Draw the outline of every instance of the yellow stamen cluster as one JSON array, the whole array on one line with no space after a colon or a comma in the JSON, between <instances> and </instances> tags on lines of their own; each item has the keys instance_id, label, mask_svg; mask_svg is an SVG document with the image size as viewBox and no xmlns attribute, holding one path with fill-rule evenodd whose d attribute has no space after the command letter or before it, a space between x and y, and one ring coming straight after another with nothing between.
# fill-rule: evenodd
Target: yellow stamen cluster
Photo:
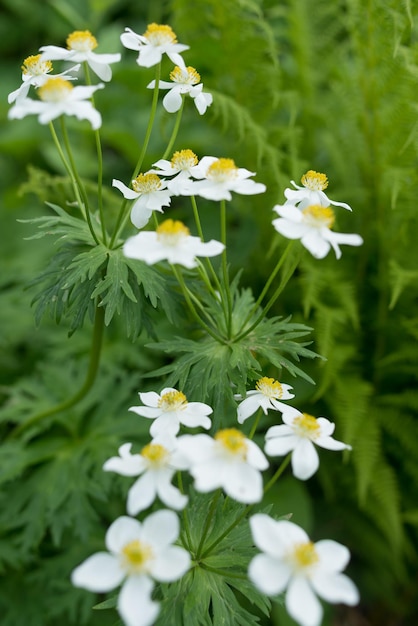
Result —
<instances>
[{"instance_id":1,"label":"yellow stamen cluster","mask_svg":"<svg viewBox=\"0 0 418 626\"><path fill-rule=\"evenodd\" d=\"M24 60L21 68L24 75L29 76L38 76L47 74L52 71L52 65L51 61L47 60L41 61L41 54L36 55L32 55L28 57Z\"/></svg>"},{"instance_id":2,"label":"yellow stamen cluster","mask_svg":"<svg viewBox=\"0 0 418 626\"><path fill-rule=\"evenodd\" d=\"M308 221L311 225L316 226L325 226L330 229L333 227L335 220L335 215L333 209L330 207L324 207L320 205L310 205L302 210L306 221Z\"/></svg>"},{"instance_id":3,"label":"yellow stamen cluster","mask_svg":"<svg viewBox=\"0 0 418 626\"><path fill-rule=\"evenodd\" d=\"M280 399L283 395L283 389L281 383L271 378L263 377L257 381L256 386L256 390L260 392L264 395L272 399Z\"/></svg>"},{"instance_id":4,"label":"yellow stamen cluster","mask_svg":"<svg viewBox=\"0 0 418 626\"><path fill-rule=\"evenodd\" d=\"M310 567L315 564L319 561L319 557L313 542L308 541L303 543L297 544L294 548L291 559L294 565L298 569L305 569Z\"/></svg>"},{"instance_id":5,"label":"yellow stamen cluster","mask_svg":"<svg viewBox=\"0 0 418 626\"><path fill-rule=\"evenodd\" d=\"M152 560L154 556L151 546L139 540L132 540L123 547L122 551L122 564L127 573L131 575L134 574L147 573L150 560Z\"/></svg>"},{"instance_id":6,"label":"yellow stamen cluster","mask_svg":"<svg viewBox=\"0 0 418 626\"><path fill-rule=\"evenodd\" d=\"M184 393L177 391L169 391L162 395L158 403L158 407L162 409L167 412L169 411L173 411L185 408L187 405L187 399ZM171 222L174 224L183 224L180 222L173 222L173 220L167 220L158 227L157 231L163 227L167 222Z\"/></svg>"},{"instance_id":7,"label":"yellow stamen cluster","mask_svg":"<svg viewBox=\"0 0 418 626\"><path fill-rule=\"evenodd\" d=\"M94 50L98 45L96 38L92 35L90 31L86 30L87 31L75 31L68 36L66 42L68 50L74 50L80 52L86 52Z\"/></svg>"},{"instance_id":8,"label":"yellow stamen cluster","mask_svg":"<svg viewBox=\"0 0 418 626\"><path fill-rule=\"evenodd\" d=\"M227 158L219 158L209 166L207 173L207 178L213 180L217 182L224 182L236 177L238 170L233 159Z\"/></svg>"},{"instance_id":9,"label":"yellow stamen cluster","mask_svg":"<svg viewBox=\"0 0 418 626\"><path fill-rule=\"evenodd\" d=\"M302 185L312 191L321 191L327 188L328 184L328 180L326 175L312 170L310 170L304 174L301 179Z\"/></svg>"},{"instance_id":10,"label":"yellow stamen cluster","mask_svg":"<svg viewBox=\"0 0 418 626\"><path fill-rule=\"evenodd\" d=\"M152 465L156 466L160 466L164 465L169 455L168 451L163 445L150 443L144 447L141 451L141 455Z\"/></svg>"},{"instance_id":11,"label":"yellow stamen cluster","mask_svg":"<svg viewBox=\"0 0 418 626\"><path fill-rule=\"evenodd\" d=\"M66 99L66 98L73 88L71 82L60 77L52 77L47 80L47 82L39 88L37 93L42 101L49 102L59 102Z\"/></svg>"},{"instance_id":12,"label":"yellow stamen cluster","mask_svg":"<svg viewBox=\"0 0 418 626\"><path fill-rule=\"evenodd\" d=\"M136 179L132 181L132 187L135 192L143 194L158 191L161 187L161 182L159 177L156 174L149 173L145 174L139 174Z\"/></svg>"},{"instance_id":13,"label":"yellow stamen cluster","mask_svg":"<svg viewBox=\"0 0 418 626\"><path fill-rule=\"evenodd\" d=\"M292 425L296 426L298 431L301 436L307 437L310 439L316 439L320 434L320 425L315 417L304 412L302 415L295 418Z\"/></svg>"},{"instance_id":14,"label":"yellow stamen cluster","mask_svg":"<svg viewBox=\"0 0 418 626\"><path fill-rule=\"evenodd\" d=\"M184 84L197 85L200 81L200 75L194 67L188 66L185 70L178 66L174 66L176 67L171 71L170 75L170 79L174 82Z\"/></svg>"},{"instance_id":15,"label":"yellow stamen cluster","mask_svg":"<svg viewBox=\"0 0 418 626\"><path fill-rule=\"evenodd\" d=\"M198 165L198 159L196 155L193 151L189 149L184 149L186 150L176 151L173 155L171 161L171 165L175 168L181 170L187 170L192 167Z\"/></svg>"},{"instance_id":16,"label":"yellow stamen cluster","mask_svg":"<svg viewBox=\"0 0 418 626\"><path fill-rule=\"evenodd\" d=\"M177 38L171 27L167 25L161 25L154 23L152 23L147 26L147 29L143 36L153 45L156 46L167 44L173 44L177 43Z\"/></svg>"},{"instance_id":17,"label":"yellow stamen cluster","mask_svg":"<svg viewBox=\"0 0 418 626\"><path fill-rule=\"evenodd\" d=\"M225 450L232 455L241 457L241 458L245 459L248 447L245 437L241 432L234 428L224 429L218 432L214 437L215 440L220 443Z\"/></svg>"}]
</instances>

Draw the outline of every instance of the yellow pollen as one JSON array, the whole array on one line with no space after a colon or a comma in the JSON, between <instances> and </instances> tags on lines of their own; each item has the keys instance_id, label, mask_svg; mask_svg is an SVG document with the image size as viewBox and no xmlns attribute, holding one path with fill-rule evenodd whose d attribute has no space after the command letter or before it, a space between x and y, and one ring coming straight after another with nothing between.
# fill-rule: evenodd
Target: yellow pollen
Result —
<instances>
[{"instance_id":1,"label":"yellow pollen","mask_svg":"<svg viewBox=\"0 0 418 626\"><path fill-rule=\"evenodd\" d=\"M325 226L330 229L333 227L335 220L335 215L333 209L330 207L324 207L320 205L310 205L302 210L306 220L313 226Z\"/></svg>"},{"instance_id":2,"label":"yellow pollen","mask_svg":"<svg viewBox=\"0 0 418 626\"><path fill-rule=\"evenodd\" d=\"M220 443L227 451L235 456L239 456L244 459L246 455L248 447L245 437L240 431L234 428L224 429L220 431L215 435L214 439Z\"/></svg>"},{"instance_id":3,"label":"yellow pollen","mask_svg":"<svg viewBox=\"0 0 418 626\"><path fill-rule=\"evenodd\" d=\"M66 99L68 95L73 88L71 82L60 77L52 77L47 80L47 82L38 89L38 94L41 100L47 102L59 102Z\"/></svg>"},{"instance_id":4,"label":"yellow pollen","mask_svg":"<svg viewBox=\"0 0 418 626\"><path fill-rule=\"evenodd\" d=\"M265 395L270 398L277 399L281 398L283 394L283 389L281 383L271 378L263 377L257 381L256 386L256 390L259 391Z\"/></svg>"},{"instance_id":5,"label":"yellow pollen","mask_svg":"<svg viewBox=\"0 0 418 626\"><path fill-rule=\"evenodd\" d=\"M321 191L327 188L328 184L328 180L326 175L312 170L310 170L304 174L301 179L302 185L312 191Z\"/></svg>"},{"instance_id":6,"label":"yellow pollen","mask_svg":"<svg viewBox=\"0 0 418 626\"><path fill-rule=\"evenodd\" d=\"M147 29L143 36L153 45L157 46L167 44L173 44L177 43L177 39L175 34L170 26L166 25L161 25L154 23L152 23L147 26Z\"/></svg>"},{"instance_id":7,"label":"yellow pollen","mask_svg":"<svg viewBox=\"0 0 418 626\"><path fill-rule=\"evenodd\" d=\"M306 437L310 439L316 439L320 434L320 426L316 418L309 414L303 413L302 415L295 418L293 423L297 428L300 435Z\"/></svg>"},{"instance_id":8,"label":"yellow pollen","mask_svg":"<svg viewBox=\"0 0 418 626\"><path fill-rule=\"evenodd\" d=\"M129 574L147 573L147 566L154 556L151 546L139 540L132 540L123 547L122 551L123 565Z\"/></svg>"},{"instance_id":9,"label":"yellow pollen","mask_svg":"<svg viewBox=\"0 0 418 626\"><path fill-rule=\"evenodd\" d=\"M186 170L198 164L198 159L196 155L193 151L189 149L184 149L186 150L176 151L173 155L171 161L171 165L175 168L182 170Z\"/></svg>"},{"instance_id":10,"label":"yellow pollen","mask_svg":"<svg viewBox=\"0 0 418 626\"><path fill-rule=\"evenodd\" d=\"M150 463L152 465L160 466L164 464L169 454L168 450L164 446L157 444L150 443L144 447L141 451L141 455L147 459Z\"/></svg>"},{"instance_id":11,"label":"yellow pollen","mask_svg":"<svg viewBox=\"0 0 418 626\"><path fill-rule=\"evenodd\" d=\"M292 556L292 560L295 566L299 569L303 569L308 568L315 564L319 561L319 557L316 550L315 546L313 542L306 542L295 545Z\"/></svg>"},{"instance_id":12,"label":"yellow pollen","mask_svg":"<svg viewBox=\"0 0 418 626\"><path fill-rule=\"evenodd\" d=\"M28 57L24 60L21 68L24 75L38 76L47 74L52 71L52 63L48 60L44 61L40 61L41 54L36 55L32 55Z\"/></svg>"},{"instance_id":13,"label":"yellow pollen","mask_svg":"<svg viewBox=\"0 0 418 626\"><path fill-rule=\"evenodd\" d=\"M135 192L140 193L148 193L156 191L161 188L161 182L159 177L156 174L148 173L146 174L139 174L136 179L132 181L132 187Z\"/></svg>"},{"instance_id":14,"label":"yellow pollen","mask_svg":"<svg viewBox=\"0 0 418 626\"><path fill-rule=\"evenodd\" d=\"M233 159L227 158L219 158L209 166L207 173L207 178L219 182L224 182L236 177L238 170Z\"/></svg>"},{"instance_id":15,"label":"yellow pollen","mask_svg":"<svg viewBox=\"0 0 418 626\"><path fill-rule=\"evenodd\" d=\"M200 83L200 76L198 72L192 66L188 66L185 70L178 66L177 66L170 72L170 79L175 82L183 84L187 84L194 85Z\"/></svg>"},{"instance_id":16,"label":"yellow pollen","mask_svg":"<svg viewBox=\"0 0 418 626\"><path fill-rule=\"evenodd\" d=\"M92 35L90 31L86 30L87 31L75 31L68 36L66 42L68 50L73 50L81 52L86 52L94 50L98 45L96 38Z\"/></svg>"},{"instance_id":17,"label":"yellow pollen","mask_svg":"<svg viewBox=\"0 0 418 626\"><path fill-rule=\"evenodd\" d=\"M166 412L173 411L185 408L187 405L187 399L184 393L177 391L169 391L162 395L157 405ZM173 222L173 220L167 220L158 227L157 231L163 227L167 222L171 222L174 224L180 224L183 226L181 222Z\"/></svg>"}]
</instances>

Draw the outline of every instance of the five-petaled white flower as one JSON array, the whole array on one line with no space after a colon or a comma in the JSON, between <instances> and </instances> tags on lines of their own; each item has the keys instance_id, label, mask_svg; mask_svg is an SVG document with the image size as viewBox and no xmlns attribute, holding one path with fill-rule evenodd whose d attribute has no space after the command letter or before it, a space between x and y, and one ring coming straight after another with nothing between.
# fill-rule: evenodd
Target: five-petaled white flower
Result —
<instances>
[{"instance_id":1,"label":"five-petaled white flower","mask_svg":"<svg viewBox=\"0 0 418 626\"><path fill-rule=\"evenodd\" d=\"M336 425L323 417L316 418L306 413L302 413L293 407L287 406L282 411L282 417L284 424L276 425L269 428L266 433L266 442L264 450L268 456L283 456L292 451L291 463L294 476L301 480L307 480L316 472L319 466L319 458L314 444L329 450L351 450L351 446L337 440L333 439L332 435Z\"/></svg>"},{"instance_id":2,"label":"five-petaled white flower","mask_svg":"<svg viewBox=\"0 0 418 626\"><path fill-rule=\"evenodd\" d=\"M121 61L121 53L109 54L98 54L92 51L98 46L96 38L88 31L75 31L66 38L67 49L57 46L49 45L40 48L42 61L53 60L57 60L70 61L78 63L86 62L93 72L102 80L106 82L110 81L112 77L112 71L109 64Z\"/></svg>"},{"instance_id":3,"label":"five-petaled white flower","mask_svg":"<svg viewBox=\"0 0 418 626\"><path fill-rule=\"evenodd\" d=\"M123 252L126 257L144 261L149 266L165 260L172 264L178 264L190 269L197 266L196 257L210 257L220 255L225 247L222 243L215 240L203 243L199 237L190 235L189 229L181 222L167 219L158 226L156 231L144 231L128 239L124 244Z\"/></svg>"},{"instance_id":4,"label":"five-petaled white flower","mask_svg":"<svg viewBox=\"0 0 418 626\"><path fill-rule=\"evenodd\" d=\"M237 414L238 422L241 424L252 415L256 412L258 408L261 408L266 415L269 409L280 411L287 407L280 400L287 400L293 398L294 394L290 393L292 386L278 382L272 378L262 377L256 383L256 390L247 391L245 399L238 405ZM238 400L243 396L237 394L233 397Z\"/></svg>"},{"instance_id":5,"label":"five-petaled white flower","mask_svg":"<svg viewBox=\"0 0 418 626\"><path fill-rule=\"evenodd\" d=\"M261 183L257 183L249 178L256 174L244 168L238 168L232 159L228 158L221 158L205 156L194 169L193 174L194 178L199 179L192 184L191 189L191 193L212 200L232 200L231 191L245 195L251 195L262 193L266 190L266 186Z\"/></svg>"},{"instance_id":6,"label":"five-petaled white flower","mask_svg":"<svg viewBox=\"0 0 418 626\"><path fill-rule=\"evenodd\" d=\"M57 77L65 76L66 80L76 80L76 77L69 74L72 72L77 72L80 66L76 65L59 74L50 75L50 73L53 69L51 61L42 61L40 53L37 55L31 55L24 60L22 67L22 83L19 88L8 95L8 100L9 104L19 100L24 99L27 95L31 86L38 88L47 82L52 76Z\"/></svg>"},{"instance_id":7,"label":"five-petaled white flower","mask_svg":"<svg viewBox=\"0 0 418 626\"><path fill-rule=\"evenodd\" d=\"M179 110L182 104L182 95L189 94L194 101L196 108L201 116L204 114L213 101L212 95L203 91L203 85L200 81L200 75L192 66L184 67L176 66L170 74L171 83L167 81L159 81L159 89L169 89L168 93L163 97L163 106L169 113L173 113ZM148 84L148 88L155 88L155 79Z\"/></svg>"},{"instance_id":8,"label":"five-petaled white flower","mask_svg":"<svg viewBox=\"0 0 418 626\"><path fill-rule=\"evenodd\" d=\"M107 593L122 584L117 603L117 609L126 626L152 626L159 612L159 604L152 600L151 595L154 585L154 580L161 582L172 582L182 577L190 567L190 554L179 546L172 545L179 535L179 520L174 512L167 510L159 510L146 518L142 523L135 519L125 516L120 517L111 524L106 535L106 546L110 552L99 552L89 557L72 572L72 583L76 586L98 593Z\"/></svg>"},{"instance_id":9,"label":"five-petaled white flower","mask_svg":"<svg viewBox=\"0 0 418 626\"><path fill-rule=\"evenodd\" d=\"M269 464L261 449L251 440L247 438L238 430L234 428L219 430L213 438L206 434L184 435L179 438L179 448L189 457L190 463L189 471L195 480L194 485L196 490L205 493L222 487L226 494L239 502L247 504L258 502L263 498L263 482L261 472L267 468Z\"/></svg>"},{"instance_id":10,"label":"five-petaled white flower","mask_svg":"<svg viewBox=\"0 0 418 626\"><path fill-rule=\"evenodd\" d=\"M121 41L124 47L138 51L137 65L144 67L150 67L160 63L164 54L166 54L174 64L184 67L185 65L180 53L184 52L189 46L178 43L176 35L170 26L152 23L147 26L147 30L143 35L139 35L129 28L125 28L125 32L121 36Z\"/></svg>"},{"instance_id":11,"label":"five-petaled white flower","mask_svg":"<svg viewBox=\"0 0 418 626\"><path fill-rule=\"evenodd\" d=\"M173 195L190 195L189 190L190 190L191 178L195 169L198 164L198 159L195 153L189 149L184 149L174 153L170 161L163 159L156 161L153 165L159 169L149 171L153 173L166 177L166 176L173 177L167 183L167 187Z\"/></svg>"},{"instance_id":12,"label":"five-petaled white flower","mask_svg":"<svg viewBox=\"0 0 418 626\"><path fill-rule=\"evenodd\" d=\"M359 602L359 593L352 580L342 573L350 558L349 550L343 545L332 540L323 540L316 543L311 542L305 531L294 523L284 520L276 521L264 514L256 514L250 518L250 526L254 542L262 552L254 557L250 563L248 572L250 580L263 593L269 596L274 596L286 590L285 606L290 616L302 626L321 626L323 610L317 595L331 603L344 603L352 606Z\"/></svg>"},{"instance_id":13,"label":"five-petaled white flower","mask_svg":"<svg viewBox=\"0 0 418 626\"><path fill-rule=\"evenodd\" d=\"M167 183L155 174L150 172L143 174L139 174L132 182L132 189L128 187L122 182L113 178L112 185L120 190L124 197L129 200L133 199L136 200L133 205L131 211L131 222L138 228L144 227L148 222L153 210L154 211L164 212L162 208L170 205L171 201L171 193L167 188Z\"/></svg>"},{"instance_id":14,"label":"five-petaled white flower","mask_svg":"<svg viewBox=\"0 0 418 626\"><path fill-rule=\"evenodd\" d=\"M104 471L112 471L125 476L141 476L129 489L127 503L127 511L129 515L136 515L150 506L157 497L168 507L178 510L184 508L189 499L170 483L176 471L188 469L189 462L177 449L177 440L173 437L161 436L154 439L141 450L139 454L131 454L132 443L123 444L119 449L119 456L108 459L103 466Z\"/></svg>"},{"instance_id":15,"label":"five-petaled white flower","mask_svg":"<svg viewBox=\"0 0 418 626\"><path fill-rule=\"evenodd\" d=\"M155 420L151 426L150 433L154 438L163 435L175 436L179 432L181 424L190 428L202 427L208 430L211 426L211 420L208 416L213 412L212 408L207 404L200 402L188 402L184 393L173 388L164 388L160 394L153 392L146 392L139 393L140 399L144 406L132 406L129 410L149 419Z\"/></svg>"},{"instance_id":16,"label":"five-petaled white flower","mask_svg":"<svg viewBox=\"0 0 418 626\"><path fill-rule=\"evenodd\" d=\"M62 115L76 116L79 119L87 119L91 124L94 130L98 129L101 125L101 116L89 100L95 91L104 87L103 83L93 86L79 86L75 87L67 80L61 77L52 76L37 90L40 100L34 100L30 98L20 98L10 110L8 115L10 119L20 119L32 114L38 115L38 121L42 124L46 124Z\"/></svg>"},{"instance_id":17,"label":"five-petaled white flower","mask_svg":"<svg viewBox=\"0 0 418 626\"><path fill-rule=\"evenodd\" d=\"M331 204L336 206L340 206L351 211L351 207L347 204L330 200L324 191L328 185L328 180L326 175L309 169L301 178L302 186L297 185L292 179L291 183L296 187L296 191L288 188L283 192L289 203L298 205L298 208L302 209L310 205L319 205L327 208Z\"/></svg>"},{"instance_id":18,"label":"five-petaled white flower","mask_svg":"<svg viewBox=\"0 0 418 626\"><path fill-rule=\"evenodd\" d=\"M292 204L286 204L273 207L280 217L273 220L272 224L280 234L289 239L299 239L304 247L316 258L321 259L325 257L332 247L338 260L341 256L340 244L359 246L363 244L362 236L355 234L337 233L331 230L335 220L334 210L329 206L325 207L321 205L309 205L301 209Z\"/></svg>"}]
</instances>

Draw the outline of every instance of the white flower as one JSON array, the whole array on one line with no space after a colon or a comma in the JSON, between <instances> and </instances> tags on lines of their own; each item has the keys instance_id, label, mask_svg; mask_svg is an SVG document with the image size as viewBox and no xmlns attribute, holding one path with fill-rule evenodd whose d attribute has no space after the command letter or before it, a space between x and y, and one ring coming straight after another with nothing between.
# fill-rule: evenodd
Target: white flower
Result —
<instances>
[{"instance_id":1,"label":"white flower","mask_svg":"<svg viewBox=\"0 0 418 626\"><path fill-rule=\"evenodd\" d=\"M190 428L202 427L208 430L211 426L211 420L208 416L213 412L210 406L201 402L188 402L185 394L173 388L164 388L160 395L155 392L151 392L139 393L140 400L146 406L133 406L129 410L149 419L155 420L151 426L150 433L153 437L157 437L161 435L167 435L174 436L180 431L180 424Z\"/></svg>"},{"instance_id":2,"label":"white flower","mask_svg":"<svg viewBox=\"0 0 418 626\"><path fill-rule=\"evenodd\" d=\"M199 491L205 493L221 487L228 496L240 502L248 504L261 501L263 494L263 484L261 471L268 468L268 461L258 446L235 428L220 430L213 438L205 434L187 435L179 437L179 447L189 457L190 463L189 471L195 480L194 487Z\"/></svg>"},{"instance_id":3,"label":"white flower","mask_svg":"<svg viewBox=\"0 0 418 626\"><path fill-rule=\"evenodd\" d=\"M184 67L176 66L170 74L171 83L166 81L159 81L159 89L167 89L169 90L163 99L163 106L169 113L173 113L179 110L182 105L182 94L189 94L194 101L196 107L200 115L204 114L213 101L213 98L211 94L203 92L203 85L200 81L200 76L194 67ZM155 79L146 87L151 88L155 88Z\"/></svg>"},{"instance_id":4,"label":"white flower","mask_svg":"<svg viewBox=\"0 0 418 626\"><path fill-rule=\"evenodd\" d=\"M126 48L138 51L137 65L145 67L150 67L156 65L162 60L162 57L165 53L175 65L184 66L184 62L180 54L189 48L189 46L177 43L176 35L170 26L152 23L147 26L146 32L142 35L137 34L129 28L126 28L124 33L121 36L121 42Z\"/></svg>"},{"instance_id":5,"label":"white flower","mask_svg":"<svg viewBox=\"0 0 418 626\"><path fill-rule=\"evenodd\" d=\"M332 246L338 260L341 256L341 251L338 244L361 246L364 240L357 234L336 233L331 230L335 220L334 212L330 206L325 207L321 205L309 205L301 210L292 204L282 204L272 208L281 216L272 222L275 229L287 239L299 239L304 247L316 258L322 259L327 255Z\"/></svg>"},{"instance_id":6,"label":"white flower","mask_svg":"<svg viewBox=\"0 0 418 626\"><path fill-rule=\"evenodd\" d=\"M32 114L38 115L38 121L42 124L47 124L61 115L68 115L77 117L79 119L87 119L95 130L101 126L101 115L93 106L89 100L95 91L104 87L103 83L93 86L79 86L75 87L67 80L61 77L52 76L36 91L41 99L37 101L27 98L19 99L10 110L8 115L10 119L20 119Z\"/></svg>"},{"instance_id":7,"label":"white flower","mask_svg":"<svg viewBox=\"0 0 418 626\"><path fill-rule=\"evenodd\" d=\"M160 179L155 173L148 173L144 174L139 174L136 179L132 181L132 190L122 182L114 178L111 185L118 188L126 199L136 199L131 210L131 221L137 228L141 228L147 224L153 211L163 212L162 207L171 205L171 195L170 191L166 189L167 185L165 181Z\"/></svg>"},{"instance_id":8,"label":"white flower","mask_svg":"<svg viewBox=\"0 0 418 626\"><path fill-rule=\"evenodd\" d=\"M163 159L158 160L153 165L159 169L149 171L153 173L166 177L167 176L174 177L167 182L167 187L173 195L189 195L191 177L198 163L198 159L195 153L189 149L176 151L173 155L170 161Z\"/></svg>"},{"instance_id":9,"label":"white flower","mask_svg":"<svg viewBox=\"0 0 418 626\"><path fill-rule=\"evenodd\" d=\"M31 55L24 60L22 67L22 83L19 88L8 95L8 102L10 104L18 100L24 99L27 95L31 86L38 88L40 87L51 78L52 64L50 61L42 61L40 53L37 55ZM65 76L67 80L76 80L76 77L69 75L70 72L77 72L80 66L76 65L59 74L55 74L52 76L59 77Z\"/></svg>"},{"instance_id":10,"label":"white flower","mask_svg":"<svg viewBox=\"0 0 418 626\"><path fill-rule=\"evenodd\" d=\"M119 456L108 459L103 466L104 471L112 471L125 476L142 476L129 488L127 503L127 511L129 515L136 515L150 506L157 497L168 507L178 510L184 508L189 499L170 483L177 470L183 470L188 468L188 461L177 449L177 443L174 437L161 436L154 439L142 449L139 454L130 454L132 443L123 444L119 449Z\"/></svg>"},{"instance_id":11,"label":"white flower","mask_svg":"<svg viewBox=\"0 0 418 626\"><path fill-rule=\"evenodd\" d=\"M327 188L328 184L328 180L326 175L312 170L310 170L302 176L301 181L303 186L298 186L292 179L291 183L295 186L297 190L293 190L289 188L285 190L284 194L290 204L297 204L300 209L310 205L319 205L325 207L331 205L340 206L351 211L351 207L347 204L330 200L323 190Z\"/></svg>"},{"instance_id":12,"label":"white flower","mask_svg":"<svg viewBox=\"0 0 418 626\"><path fill-rule=\"evenodd\" d=\"M292 451L291 463L294 476L301 480L307 480L316 472L319 466L319 459L314 444L329 450L351 450L351 446L335 440L332 436L336 425L323 417L316 418L306 413L302 413L293 407L286 406L282 411L282 417L284 424L271 426L266 433L265 453L270 456L283 456Z\"/></svg>"},{"instance_id":13,"label":"white flower","mask_svg":"<svg viewBox=\"0 0 418 626\"><path fill-rule=\"evenodd\" d=\"M110 64L120 61L121 57L120 53L110 54L98 54L92 51L98 46L96 38L88 31L75 31L66 38L67 48L68 49L56 46L44 46L39 49L42 53L41 60L55 60L72 61L78 63L86 62L93 72L102 80L106 82L110 81L112 77L112 72Z\"/></svg>"},{"instance_id":14,"label":"white flower","mask_svg":"<svg viewBox=\"0 0 418 626\"><path fill-rule=\"evenodd\" d=\"M150 265L166 260L172 264L179 264L187 268L197 267L196 256L211 257L222 253L225 245L215 240L203 243L199 237L191 236L188 228L181 222L168 219L159 225L155 232L142 232L128 239L124 244L123 251L126 257L141 260Z\"/></svg>"},{"instance_id":15,"label":"white flower","mask_svg":"<svg viewBox=\"0 0 418 626\"><path fill-rule=\"evenodd\" d=\"M192 190L194 194L212 200L232 200L231 191L245 195L251 195L261 193L266 190L266 186L262 183L258 183L248 178L256 174L244 168L238 168L232 159L207 156L202 158L194 170L193 176L199 180L193 183Z\"/></svg>"},{"instance_id":16,"label":"white flower","mask_svg":"<svg viewBox=\"0 0 418 626\"><path fill-rule=\"evenodd\" d=\"M287 589L285 601L286 610L293 619L303 626L321 626L323 610L316 594L328 602L354 605L359 602L359 594L355 585L346 575L341 573L348 563L350 556L349 550L343 545L332 540L323 540L313 544L304 530L292 522L284 520L276 521L264 514L256 514L250 518L250 526L254 542L262 552L254 557L250 563L248 572L250 580L263 593L272 597Z\"/></svg>"},{"instance_id":17,"label":"white flower","mask_svg":"<svg viewBox=\"0 0 418 626\"><path fill-rule=\"evenodd\" d=\"M287 400L293 398L295 395L289 392L293 388L289 385L280 383L272 378L262 377L257 381L255 390L247 391L246 398L238 405L237 416L238 421L241 425L245 420L256 412L258 408L262 408L263 412L267 414L268 409L280 411L287 407L279 400ZM241 395L235 395L235 399L241 399Z\"/></svg>"},{"instance_id":18,"label":"white flower","mask_svg":"<svg viewBox=\"0 0 418 626\"><path fill-rule=\"evenodd\" d=\"M154 579L160 582L169 582L177 580L185 574L190 566L190 554L180 547L171 545L179 536L179 522L175 513L167 510L159 510L148 517L141 523L135 519L125 516L120 517L111 524L106 535L106 546L109 552L99 552L89 557L72 572L72 583L76 586L98 593L106 593L122 584L117 603L117 609L126 626L152 626L159 612L159 605L151 599L151 595L154 585Z\"/></svg>"}]
</instances>

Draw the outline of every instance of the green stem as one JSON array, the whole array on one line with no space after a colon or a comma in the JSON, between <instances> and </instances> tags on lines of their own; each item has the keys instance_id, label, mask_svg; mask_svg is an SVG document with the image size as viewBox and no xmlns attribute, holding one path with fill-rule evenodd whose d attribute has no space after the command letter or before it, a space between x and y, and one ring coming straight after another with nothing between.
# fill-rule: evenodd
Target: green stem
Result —
<instances>
[{"instance_id":1,"label":"green stem","mask_svg":"<svg viewBox=\"0 0 418 626\"><path fill-rule=\"evenodd\" d=\"M289 453L284 459L279 467L273 476L264 488L264 494L275 484L278 479L282 474L289 464L291 459L292 453Z\"/></svg>"},{"instance_id":2,"label":"green stem","mask_svg":"<svg viewBox=\"0 0 418 626\"><path fill-rule=\"evenodd\" d=\"M256 505L252 504L253 505L247 505L242 512L234 522L228 526L226 530L214 541L211 543L201 555L200 558L203 559L210 554L217 545L237 526L240 522L252 509Z\"/></svg>"},{"instance_id":3,"label":"green stem","mask_svg":"<svg viewBox=\"0 0 418 626\"><path fill-rule=\"evenodd\" d=\"M216 507L221 491L222 490L218 489L212 500L210 508L206 518L206 520L197 550L196 556L197 561L200 557L200 556L203 545L208 533L213 517Z\"/></svg>"},{"instance_id":4,"label":"green stem","mask_svg":"<svg viewBox=\"0 0 418 626\"><path fill-rule=\"evenodd\" d=\"M186 508L184 508L182 514L184 525L187 541L188 546L184 546L190 551L192 548L192 542L189 521ZM184 494L184 490L182 478L180 470L177 474L178 483L180 491Z\"/></svg>"},{"instance_id":5,"label":"green stem","mask_svg":"<svg viewBox=\"0 0 418 626\"><path fill-rule=\"evenodd\" d=\"M258 411L252 427L250 433L248 437L251 441L252 440L254 436L258 425L261 418L261 416L263 412L261 408Z\"/></svg>"},{"instance_id":6,"label":"green stem","mask_svg":"<svg viewBox=\"0 0 418 626\"><path fill-rule=\"evenodd\" d=\"M288 244L276 265L265 284L263 289L260 294L252 310L248 316L244 324L245 325L252 316L257 310L262 301L269 289L273 281L284 262L286 258L288 253L294 242L292 239Z\"/></svg>"},{"instance_id":7,"label":"green stem","mask_svg":"<svg viewBox=\"0 0 418 626\"><path fill-rule=\"evenodd\" d=\"M184 106L185 98L182 94L182 101L181 106L177 113L176 119L170 139L166 149L161 159L166 159L169 154L170 154L177 136L180 126Z\"/></svg>"},{"instance_id":8,"label":"green stem","mask_svg":"<svg viewBox=\"0 0 418 626\"><path fill-rule=\"evenodd\" d=\"M224 296L226 297L226 306L227 312L226 317L227 335L229 339L231 337L232 317L232 304L227 261L227 252L226 243L227 239L226 214L226 201L221 199L220 207L221 241L225 247L222 253L222 261L223 287Z\"/></svg>"}]
</instances>

